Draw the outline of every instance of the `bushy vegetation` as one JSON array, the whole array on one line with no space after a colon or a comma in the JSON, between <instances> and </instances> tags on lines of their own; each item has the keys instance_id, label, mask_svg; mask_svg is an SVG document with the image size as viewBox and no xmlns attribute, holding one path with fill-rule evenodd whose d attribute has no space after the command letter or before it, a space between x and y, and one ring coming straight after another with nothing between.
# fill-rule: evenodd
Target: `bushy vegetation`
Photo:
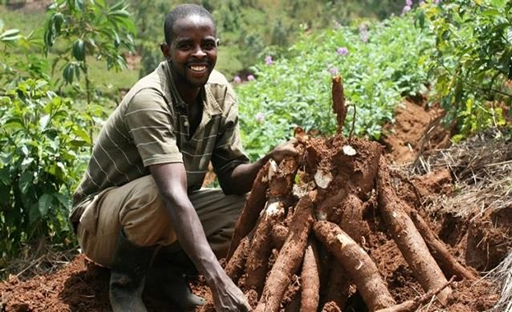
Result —
<instances>
[{"instance_id":1,"label":"bushy vegetation","mask_svg":"<svg viewBox=\"0 0 512 312\"><path fill-rule=\"evenodd\" d=\"M435 36L435 49L429 53L425 64L429 70L431 79L435 82L434 90L436 94L434 98L438 99L448 114L446 122L456 123L458 135L454 138L458 140L470 134L491 126L505 126L507 116L510 120L510 108L512 100L512 90L509 82L512 77L512 2L499 0L474 1L456 0L437 5L428 5L418 12L418 21Z\"/></svg>"},{"instance_id":2,"label":"bushy vegetation","mask_svg":"<svg viewBox=\"0 0 512 312\"><path fill-rule=\"evenodd\" d=\"M0 153L0 194L1 200L0 225L0 246L3 256L16 253L23 244L36 240L45 239L52 243L62 243L71 235L67 220L70 203L70 194L81 176L83 168L83 160L81 156L84 146L90 145L90 139L86 129L84 115L74 113L72 101L68 98L60 97L51 90L48 82L43 79L21 80L12 87L2 90L6 92L0 97L0 144L3 148Z\"/></svg>"},{"instance_id":3,"label":"bushy vegetation","mask_svg":"<svg viewBox=\"0 0 512 312\"><path fill-rule=\"evenodd\" d=\"M351 125L356 107L355 135L379 139L383 123L392 122L394 109L403 95L414 95L425 92L424 84L427 80L427 75L418 64L424 54L433 44L432 37L420 29L415 27L412 14L401 18L393 18L380 22L362 22L350 27L340 27L315 33L304 32L300 41L290 47L290 58L274 58L270 55L266 57L266 62L255 67L256 78L240 85L237 89L240 101L241 118L244 141L252 158L256 158L266 152L279 141L290 137L293 128L297 125L308 131L314 130L323 134L332 134L336 129L335 118L332 111L331 90L331 77L340 73L343 78L346 97L350 108L346 123Z\"/></svg>"},{"instance_id":4,"label":"bushy vegetation","mask_svg":"<svg viewBox=\"0 0 512 312\"><path fill-rule=\"evenodd\" d=\"M111 6L100 0L88 2L75 0L58 0L51 8L45 30L25 36L15 29L4 29L4 25L0 22L0 48L3 52L0 56L0 144L5 147L0 151L0 193L2 200L0 214L0 251L2 258L16 255L22 246L39 241L46 241L55 244L63 244L73 240L67 219L71 203L71 195L82 176L95 131L113 106L112 100L95 91L88 72L88 57L106 61L107 67L122 68L125 64L123 52L132 47L131 32L134 28L123 1ZM50 63L43 53L54 47L58 39L62 42L57 53L59 57ZM61 76L52 75L56 70Z\"/></svg>"},{"instance_id":5,"label":"bushy vegetation","mask_svg":"<svg viewBox=\"0 0 512 312\"><path fill-rule=\"evenodd\" d=\"M393 122L393 112L403 96L421 94L428 94L431 104L440 103L447 113L445 124L455 129L454 141L491 126L504 126L511 117L510 107L512 93L509 80L512 76L512 20L511 3L506 1L455 1L429 1L411 6L407 1L401 17L393 17L382 22L361 22L317 32L304 31L299 41L286 52L285 57L281 53L269 54L254 67L255 77L251 75L246 83L239 84L237 90L240 99L244 140L251 158L255 159L269 150L281 140L290 137L294 126L299 125L307 130L327 134L335 131L335 119L331 110L330 81L332 76L339 73L343 78L348 102L351 106L347 119L347 125L352 122L354 107L356 116L354 131L356 135L379 139L383 123ZM237 83L241 77L235 77Z\"/></svg>"}]
</instances>

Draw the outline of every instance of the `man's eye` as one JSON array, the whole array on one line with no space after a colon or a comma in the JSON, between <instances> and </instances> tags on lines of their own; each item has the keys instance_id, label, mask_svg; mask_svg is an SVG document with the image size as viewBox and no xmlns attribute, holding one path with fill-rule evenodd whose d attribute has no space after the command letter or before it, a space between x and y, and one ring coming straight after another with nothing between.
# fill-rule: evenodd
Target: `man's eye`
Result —
<instances>
[{"instance_id":1,"label":"man's eye","mask_svg":"<svg viewBox=\"0 0 512 312\"><path fill-rule=\"evenodd\" d=\"M188 43L186 43L178 45L178 49L183 50L190 50L192 47L192 45Z\"/></svg>"},{"instance_id":2,"label":"man's eye","mask_svg":"<svg viewBox=\"0 0 512 312\"><path fill-rule=\"evenodd\" d=\"M210 50L214 49L215 47L216 49L216 44L213 42L208 42L204 44L203 45L203 49Z\"/></svg>"}]
</instances>

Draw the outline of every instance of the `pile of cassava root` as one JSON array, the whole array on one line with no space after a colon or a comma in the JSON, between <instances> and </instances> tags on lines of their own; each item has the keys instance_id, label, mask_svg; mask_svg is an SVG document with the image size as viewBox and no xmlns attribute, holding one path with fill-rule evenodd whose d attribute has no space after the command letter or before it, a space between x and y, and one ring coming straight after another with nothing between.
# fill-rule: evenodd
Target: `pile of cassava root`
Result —
<instances>
[{"instance_id":1,"label":"pile of cassava root","mask_svg":"<svg viewBox=\"0 0 512 312\"><path fill-rule=\"evenodd\" d=\"M369 311L414 311L421 305L431 301L434 296L442 306L452 291L452 279L476 279L478 275L460 264L448 251L445 245L430 228L417 211L398 198L391 182L390 170L382 154L383 148L379 143L343 136L342 130L347 112L340 77L334 77L332 90L334 111L337 116L338 134L330 138L312 138L298 128L295 136L298 142L299 157L286 159L278 164L270 160L260 171L236 226L226 264L226 272L244 292L256 312L299 311L342 311L349 297L357 291ZM389 291L388 286L368 252L373 244L371 235L380 230L394 240L415 278L424 290L424 294L403 302L396 302ZM213 310L211 303L203 307L203 311Z\"/></svg>"}]
</instances>

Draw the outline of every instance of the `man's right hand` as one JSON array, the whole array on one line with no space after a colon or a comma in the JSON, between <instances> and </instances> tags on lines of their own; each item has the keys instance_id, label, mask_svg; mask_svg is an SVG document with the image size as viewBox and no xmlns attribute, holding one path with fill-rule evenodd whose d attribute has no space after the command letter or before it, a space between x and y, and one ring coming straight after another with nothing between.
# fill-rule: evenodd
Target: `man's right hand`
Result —
<instances>
[{"instance_id":1,"label":"man's right hand","mask_svg":"<svg viewBox=\"0 0 512 312\"><path fill-rule=\"evenodd\" d=\"M240 311L245 312L251 311L251 307L248 302L246 298L242 292L225 273L223 276L218 278L216 281L212 281L209 285L212 291L214 302L215 307L216 311L229 312L233 311L234 312Z\"/></svg>"}]
</instances>

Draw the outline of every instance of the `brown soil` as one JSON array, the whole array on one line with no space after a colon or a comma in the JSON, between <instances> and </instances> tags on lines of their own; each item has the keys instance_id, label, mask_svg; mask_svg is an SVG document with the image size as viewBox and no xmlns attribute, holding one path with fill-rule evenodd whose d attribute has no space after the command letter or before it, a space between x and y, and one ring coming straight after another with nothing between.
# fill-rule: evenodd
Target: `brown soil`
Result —
<instances>
[{"instance_id":1,"label":"brown soil","mask_svg":"<svg viewBox=\"0 0 512 312\"><path fill-rule=\"evenodd\" d=\"M441 124L440 119L443 115L443 111L435 107L431 108L427 108L427 103L425 98L419 96L416 98L410 98L405 100L395 113L395 123L384 127L382 142L386 147L386 151L389 158L398 164L408 163L416 160L418 155L430 150L449 147L450 143L448 132Z\"/></svg>"},{"instance_id":2,"label":"brown soil","mask_svg":"<svg viewBox=\"0 0 512 312\"><path fill-rule=\"evenodd\" d=\"M360 211L351 211L340 206L337 210L328 211L329 218L343 222L349 215L354 224L348 222L343 225L368 254L374 262L387 285L393 299L398 303L408 300L425 293L387 229L377 209L377 200L372 192L372 182L367 179L378 168L370 153L364 156L365 162L352 164L351 172L357 171L360 176L344 179L351 173L331 167L333 163L346 163L345 155L338 152L345 141L333 139L329 141L320 140L310 145L307 162L318 163L317 170L330 170L335 178L334 185L342 186L355 196L352 200L357 204L358 198L362 198ZM494 268L512 248L511 237L512 220L510 209L489 211L481 215L457 216L450 213L426 211L424 207L436 201L441 196L449 196L454 193L454 183L449 170L445 169L414 177L394 176L394 185L399 197L425 217L433 229L447 244L456 258L464 265L470 265L480 272ZM108 292L109 270L93 265L81 255L52 274L35 276L26 280L10 277L0 285L0 311L109 311ZM440 136L432 142L433 124L438 112L427 112L423 107L408 101L397 117L397 123L393 131L389 128L384 140L389 157L400 163L414 161L418 153L447 143L446 137ZM453 291L444 309L437 300L422 306L420 311L483 311L491 308L499 298L491 281L481 279L476 282L464 281L454 282L451 286ZM286 311L294 311L293 305L300 299L300 276L294 275L285 295ZM143 296L150 311L175 311L172 306L166 305L156 293L149 289ZM358 293L352 285L348 291L351 295L345 305L343 311L366 311L366 306ZM190 284L194 293L211 299L211 293L200 278ZM331 197L335 199L338 192L333 185L327 190L320 190L316 196L316 202L328 202ZM350 143L357 150L371 151L373 144L356 139ZM258 303L257 294L252 290L247 293L253 307ZM340 311L336 304L327 303L323 311ZM269 259L270 264L276 262L278 250L274 249ZM281 229L286 228L290 221L287 217L282 223ZM331 263L328 268L334 267L329 255L323 263ZM328 276L334 272L325 272L320 276ZM347 187L345 181L351 181Z\"/></svg>"}]
</instances>

